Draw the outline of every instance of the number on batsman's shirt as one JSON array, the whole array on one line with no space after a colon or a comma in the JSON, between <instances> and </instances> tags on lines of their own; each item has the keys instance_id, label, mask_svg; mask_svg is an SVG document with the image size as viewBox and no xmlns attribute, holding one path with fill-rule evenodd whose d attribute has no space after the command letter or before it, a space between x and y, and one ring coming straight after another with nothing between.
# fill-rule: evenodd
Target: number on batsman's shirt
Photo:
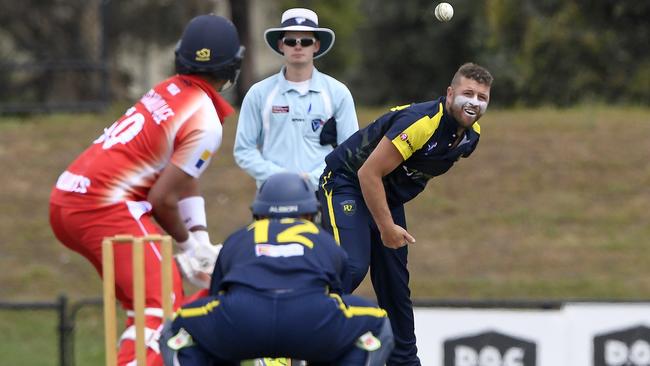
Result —
<instances>
[{"instance_id":1,"label":"number on batsman's shirt","mask_svg":"<svg viewBox=\"0 0 650 366\"><path fill-rule=\"evenodd\" d=\"M186 75L177 75L162 82L149 91L121 117L105 129L83 153L66 168L57 181L52 196L52 201L58 205L91 208L102 207L124 201L143 201L161 172L170 162L191 176L198 178L207 167L211 159L221 144L222 134L221 119L232 113L232 108L206 83L199 78Z\"/></svg>"}]
</instances>

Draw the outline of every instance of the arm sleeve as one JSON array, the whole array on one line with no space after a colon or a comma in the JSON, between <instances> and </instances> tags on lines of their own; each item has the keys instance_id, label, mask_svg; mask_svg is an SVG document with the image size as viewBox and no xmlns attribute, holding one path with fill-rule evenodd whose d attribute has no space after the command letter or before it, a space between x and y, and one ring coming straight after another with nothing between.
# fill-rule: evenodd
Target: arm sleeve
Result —
<instances>
[{"instance_id":1,"label":"arm sleeve","mask_svg":"<svg viewBox=\"0 0 650 366\"><path fill-rule=\"evenodd\" d=\"M416 150L420 149L430 136L426 130L426 122L429 119L425 117L418 120L414 120L414 116L405 113L398 117L385 135L399 151L403 159L407 160Z\"/></svg>"},{"instance_id":2,"label":"arm sleeve","mask_svg":"<svg viewBox=\"0 0 650 366\"><path fill-rule=\"evenodd\" d=\"M265 159L262 155L260 149L262 143L263 133L262 108L260 95L252 88L244 98L240 112L234 146L233 151L234 159L238 165L258 182L266 180L271 175L285 170L285 169Z\"/></svg>"},{"instance_id":3,"label":"arm sleeve","mask_svg":"<svg viewBox=\"0 0 650 366\"><path fill-rule=\"evenodd\" d=\"M214 120L207 115L199 113L195 113L180 129L176 136L174 150L170 161L176 166L192 177L197 178L205 171L212 157L221 145L222 137L222 128L218 120Z\"/></svg>"},{"instance_id":4,"label":"arm sleeve","mask_svg":"<svg viewBox=\"0 0 650 366\"><path fill-rule=\"evenodd\" d=\"M443 108L442 103L439 103L437 113L431 117L413 112L408 107L401 111L385 135L399 151L404 160L408 159L413 153L421 148L436 131L440 123L443 113Z\"/></svg>"},{"instance_id":5,"label":"arm sleeve","mask_svg":"<svg viewBox=\"0 0 650 366\"><path fill-rule=\"evenodd\" d=\"M334 114L337 122L337 142L339 145L358 130L359 128L354 102L351 94L347 87L343 86L344 90L343 96Z\"/></svg>"}]
</instances>

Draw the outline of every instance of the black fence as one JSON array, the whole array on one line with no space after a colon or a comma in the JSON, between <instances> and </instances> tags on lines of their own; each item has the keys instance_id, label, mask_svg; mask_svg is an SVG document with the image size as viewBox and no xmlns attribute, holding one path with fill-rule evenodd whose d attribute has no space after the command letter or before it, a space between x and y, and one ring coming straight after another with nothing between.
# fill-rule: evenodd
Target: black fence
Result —
<instances>
[{"instance_id":1,"label":"black fence","mask_svg":"<svg viewBox=\"0 0 650 366\"><path fill-rule=\"evenodd\" d=\"M12 46L9 41L0 51L0 114L27 114L31 113L103 111L110 103L109 72L107 45L108 0L94 0L96 22L92 23L92 32L85 32L79 29L72 32L69 20L55 17L44 17L40 20L17 26L11 23L0 25L5 31L19 33L16 39L21 41ZM53 14L61 12L59 8L72 7L80 8L82 3L53 3L49 5L39 5L38 11L49 11ZM62 46L53 35L58 33L47 29L82 34L70 36L69 42Z\"/></svg>"},{"instance_id":2,"label":"black fence","mask_svg":"<svg viewBox=\"0 0 650 366\"><path fill-rule=\"evenodd\" d=\"M53 311L57 313L58 347L58 358L60 366L73 366L75 363L74 352L74 336L77 314L83 307L101 307L103 303L101 298L82 299L71 303L66 295L60 295L54 302L0 302L0 311L4 310L17 311L32 311L36 310L49 311Z\"/></svg>"}]
</instances>

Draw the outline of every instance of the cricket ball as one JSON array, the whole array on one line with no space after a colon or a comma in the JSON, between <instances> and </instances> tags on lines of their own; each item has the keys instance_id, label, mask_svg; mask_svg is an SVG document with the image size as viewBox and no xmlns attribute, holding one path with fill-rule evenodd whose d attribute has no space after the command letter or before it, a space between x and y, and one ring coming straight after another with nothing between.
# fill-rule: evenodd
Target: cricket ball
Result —
<instances>
[{"instance_id":1,"label":"cricket ball","mask_svg":"<svg viewBox=\"0 0 650 366\"><path fill-rule=\"evenodd\" d=\"M442 22L446 22L452 19L454 12L452 5L446 2L443 2L438 4L435 8L434 14L437 19Z\"/></svg>"}]
</instances>

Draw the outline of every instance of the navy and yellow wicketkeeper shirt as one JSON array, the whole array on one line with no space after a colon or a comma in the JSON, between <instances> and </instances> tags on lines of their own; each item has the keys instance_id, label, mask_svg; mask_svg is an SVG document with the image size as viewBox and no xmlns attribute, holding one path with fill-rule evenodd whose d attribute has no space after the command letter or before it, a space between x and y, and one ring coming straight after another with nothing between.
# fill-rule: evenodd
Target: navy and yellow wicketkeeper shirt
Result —
<instances>
[{"instance_id":1,"label":"navy and yellow wicketkeeper shirt","mask_svg":"<svg viewBox=\"0 0 650 366\"><path fill-rule=\"evenodd\" d=\"M457 139L458 124L445 109L445 96L433 101L396 107L350 137L326 157L327 169L335 174L345 176L358 185L357 172L384 136L390 140L400 153L404 161L393 171L383 178L388 204L392 207L404 204L423 191L429 179L447 172L459 158L469 156L477 146L480 135L480 126L476 122L464 135L458 145L452 148L453 143Z\"/></svg>"},{"instance_id":2,"label":"navy and yellow wicketkeeper shirt","mask_svg":"<svg viewBox=\"0 0 650 366\"><path fill-rule=\"evenodd\" d=\"M221 251L212 278L211 293L215 295L218 291L226 290L233 285L241 285L261 291L270 290L317 288L328 289L333 292L341 293L341 276L346 270L347 253L338 246L329 233L322 231L311 221L299 219L284 218L257 220L227 238Z\"/></svg>"}]
</instances>

